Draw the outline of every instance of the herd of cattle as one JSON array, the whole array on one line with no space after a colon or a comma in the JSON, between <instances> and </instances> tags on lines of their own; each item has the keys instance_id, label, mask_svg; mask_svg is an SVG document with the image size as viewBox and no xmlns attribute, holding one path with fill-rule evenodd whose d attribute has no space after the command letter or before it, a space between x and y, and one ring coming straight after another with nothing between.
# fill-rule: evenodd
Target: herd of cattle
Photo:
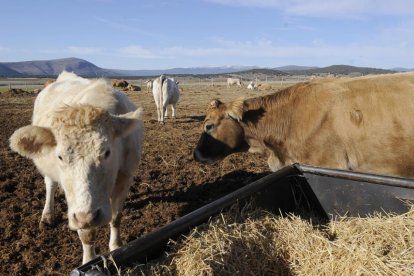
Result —
<instances>
[{"instance_id":1,"label":"herd of cattle","mask_svg":"<svg viewBox=\"0 0 414 276\"><path fill-rule=\"evenodd\" d=\"M208 107L201 135L193 154L196 161L211 164L235 152L257 152L267 156L269 168L273 171L296 162L318 166L408 177L414 177L414 77L414 73L394 74L339 79L319 80L301 83L269 95L248 99L240 99L225 103L217 99L211 101ZM17 129L10 139L10 147L16 152L32 160L44 178L46 189L46 200L41 219L41 223L50 223L53 218L54 193L58 185L63 189L67 201L69 227L77 231L83 247L83 264L96 256L94 245L97 227L110 223L109 249L113 250L121 246L120 233L121 214L126 195L132 182L133 173L141 157L144 135L143 110L136 108L127 95L115 89L103 79L84 79L72 73L63 72L57 79L42 90L36 98L31 125ZM152 90L157 109L158 121L164 122L168 105L172 105L172 116L175 117L175 107L180 97L178 82L163 75L148 83L147 90ZM242 85L241 81L232 79L227 85Z\"/></svg>"}]
</instances>

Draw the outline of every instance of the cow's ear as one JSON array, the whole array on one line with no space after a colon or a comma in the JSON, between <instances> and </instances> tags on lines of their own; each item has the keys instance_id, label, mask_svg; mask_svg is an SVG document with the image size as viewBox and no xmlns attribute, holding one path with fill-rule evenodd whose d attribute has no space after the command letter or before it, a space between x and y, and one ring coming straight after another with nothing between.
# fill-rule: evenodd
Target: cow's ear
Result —
<instances>
[{"instance_id":1,"label":"cow's ear","mask_svg":"<svg viewBox=\"0 0 414 276\"><path fill-rule=\"evenodd\" d=\"M244 98L241 98L229 103L226 109L226 114L234 119L238 121L241 121L243 117L244 109Z\"/></svg>"},{"instance_id":2,"label":"cow's ear","mask_svg":"<svg viewBox=\"0 0 414 276\"><path fill-rule=\"evenodd\" d=\"M10 148L14 151L25 157L33 159L39 157L53 149L56 145L56 141L52 131L48 128L36 126L29 125L16 130L13 134L9 139L10 143Z\"/></svg>"},{"instance_id":3,"label":"cow's ear","mask_svg":"<svg viewBox=\"0 0 414 276\"><path fill-rule=\"evenodd\" d=\"M139 122L142 120L143 116L143 110L142 108L138 108L137 110L125 114L119 115L110 115L112 120L112 124L114 132L115 137L122 137L126 136L132 132L137 127Z\"/></svg>"}]
</instances>

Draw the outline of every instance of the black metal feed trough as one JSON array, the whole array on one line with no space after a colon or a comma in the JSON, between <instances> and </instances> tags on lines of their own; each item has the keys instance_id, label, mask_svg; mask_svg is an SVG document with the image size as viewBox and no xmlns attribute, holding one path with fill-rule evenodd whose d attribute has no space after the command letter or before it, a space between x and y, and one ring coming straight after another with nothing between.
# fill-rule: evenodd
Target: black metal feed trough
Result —
<instances>
[{"instance_id":1,"label":"black metal feed trough","mask_svg":"<svg viewBox=\"0 0 414 276\"><path fill-rule=\"evenodd\" d=\"M311 211L314 215L327 220L337 215L359 216L363 217L376 212L384 212L400 214L408 211L408 201L414 202L414 180L385 176L322 168L294 164L262 178L239 189L180 218L142 237L137 239L110 253L117 266L126 267L132 263L141 263L160 256L167 246L167 242L189 232L193 227L206 221L212 216L237 202L241 202L252 198L259 207L278 213L287 213L303 211ZM104 271L109 274L116 272L115 268L107 256L97 258L73 270L70 275L103 275L98 271Z\"/></svg>"}]
</instances>

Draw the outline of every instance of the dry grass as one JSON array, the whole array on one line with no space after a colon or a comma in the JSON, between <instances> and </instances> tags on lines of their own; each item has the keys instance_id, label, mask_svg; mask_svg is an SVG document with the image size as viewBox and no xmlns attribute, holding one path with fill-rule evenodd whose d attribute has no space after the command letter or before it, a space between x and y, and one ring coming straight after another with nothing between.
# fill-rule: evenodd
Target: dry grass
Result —
<instances>
[{"instance_id":1,"label":"dry grass","mask_svg":"<svg viewBox=\"0 0 414 276\"><path fill-rule=\"evenodd\" d=\"M230 211L212 219L209 223L200 226L176 243L171 242L170 252L155 262L140 266L126 273L136 275L414 275L414 209L403 215L376 215L369 218L341 218L331 222L327 225L319 225L297 216L281 217L261 210L253 209L250 204L240 209L235 205Z\"/></svg>"}]
</instances>

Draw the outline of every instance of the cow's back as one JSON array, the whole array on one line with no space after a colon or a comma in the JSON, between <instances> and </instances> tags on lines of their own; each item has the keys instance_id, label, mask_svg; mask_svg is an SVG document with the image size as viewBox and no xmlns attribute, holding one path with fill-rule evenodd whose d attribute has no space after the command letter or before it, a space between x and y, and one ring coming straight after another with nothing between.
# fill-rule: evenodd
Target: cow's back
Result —
<instances>
[{"instance_id":1,"label":"cow's back","mask_svg":"<svg viewBox=\"0 0 414 276\"><path fill-rule=\"evenodd\" d=\"M178 101L180 96L180 92L179 91L178 86L175 81L175 80L167 78L163 83L163 87L162 87L164 98L164 102L165 100L166 104L176 104Z\"/></svg>"},{"instance_id":2,"label":"cow's back","mask_svg":"<svg viewBox=\"0 0 414 276\"><path fill-rule=\"evenodd\" d=\"M295 151L293 160L299 160L306 163L324 166L375 172L397 175L414 175L414 156L410 153L414 152L414 125L412 119L414 115L414 73L389 75L373 76L350 79L323 80L298 85L291 89L296 89L284 110L287 114L283 115L292 125L286 141Z\"/></svg>"},{"instance_id":3,"label":"cow's back","mask_svg":"<svg viewBox=\"0 0 414 276\"><path fill-rule=\"evenodd\" d=\"M414 74L400 74L367 78L361 78L343 84L349 91L345 100L340 98L332 111L336 115L333 124L337 133L342 137L348 155L350 167L357 166L364 171L370 171L389 172L389 174L408 175L414 175L414 156L410 153L414 153L414 124L412 118L414 118Z\"/></svg>"},{"instance_id":4,"label":"cow's back","mask_svg":"<svg viewBox=\"0 0 414 276\"><path fill-rule=\"evenodd\" d=\"M32 120L32 124L47 127L51 125L52 113L63 106L68 105L76 105L85 104L95 106L103 109L115 114L120 114L135 110L136 108L129 100L127 96L120 92L115 90L103 79L88 80L77 76L72 73L63 72L54 83L42 90L37 97L35 101Z\"/></svg>"}]
</instances>

